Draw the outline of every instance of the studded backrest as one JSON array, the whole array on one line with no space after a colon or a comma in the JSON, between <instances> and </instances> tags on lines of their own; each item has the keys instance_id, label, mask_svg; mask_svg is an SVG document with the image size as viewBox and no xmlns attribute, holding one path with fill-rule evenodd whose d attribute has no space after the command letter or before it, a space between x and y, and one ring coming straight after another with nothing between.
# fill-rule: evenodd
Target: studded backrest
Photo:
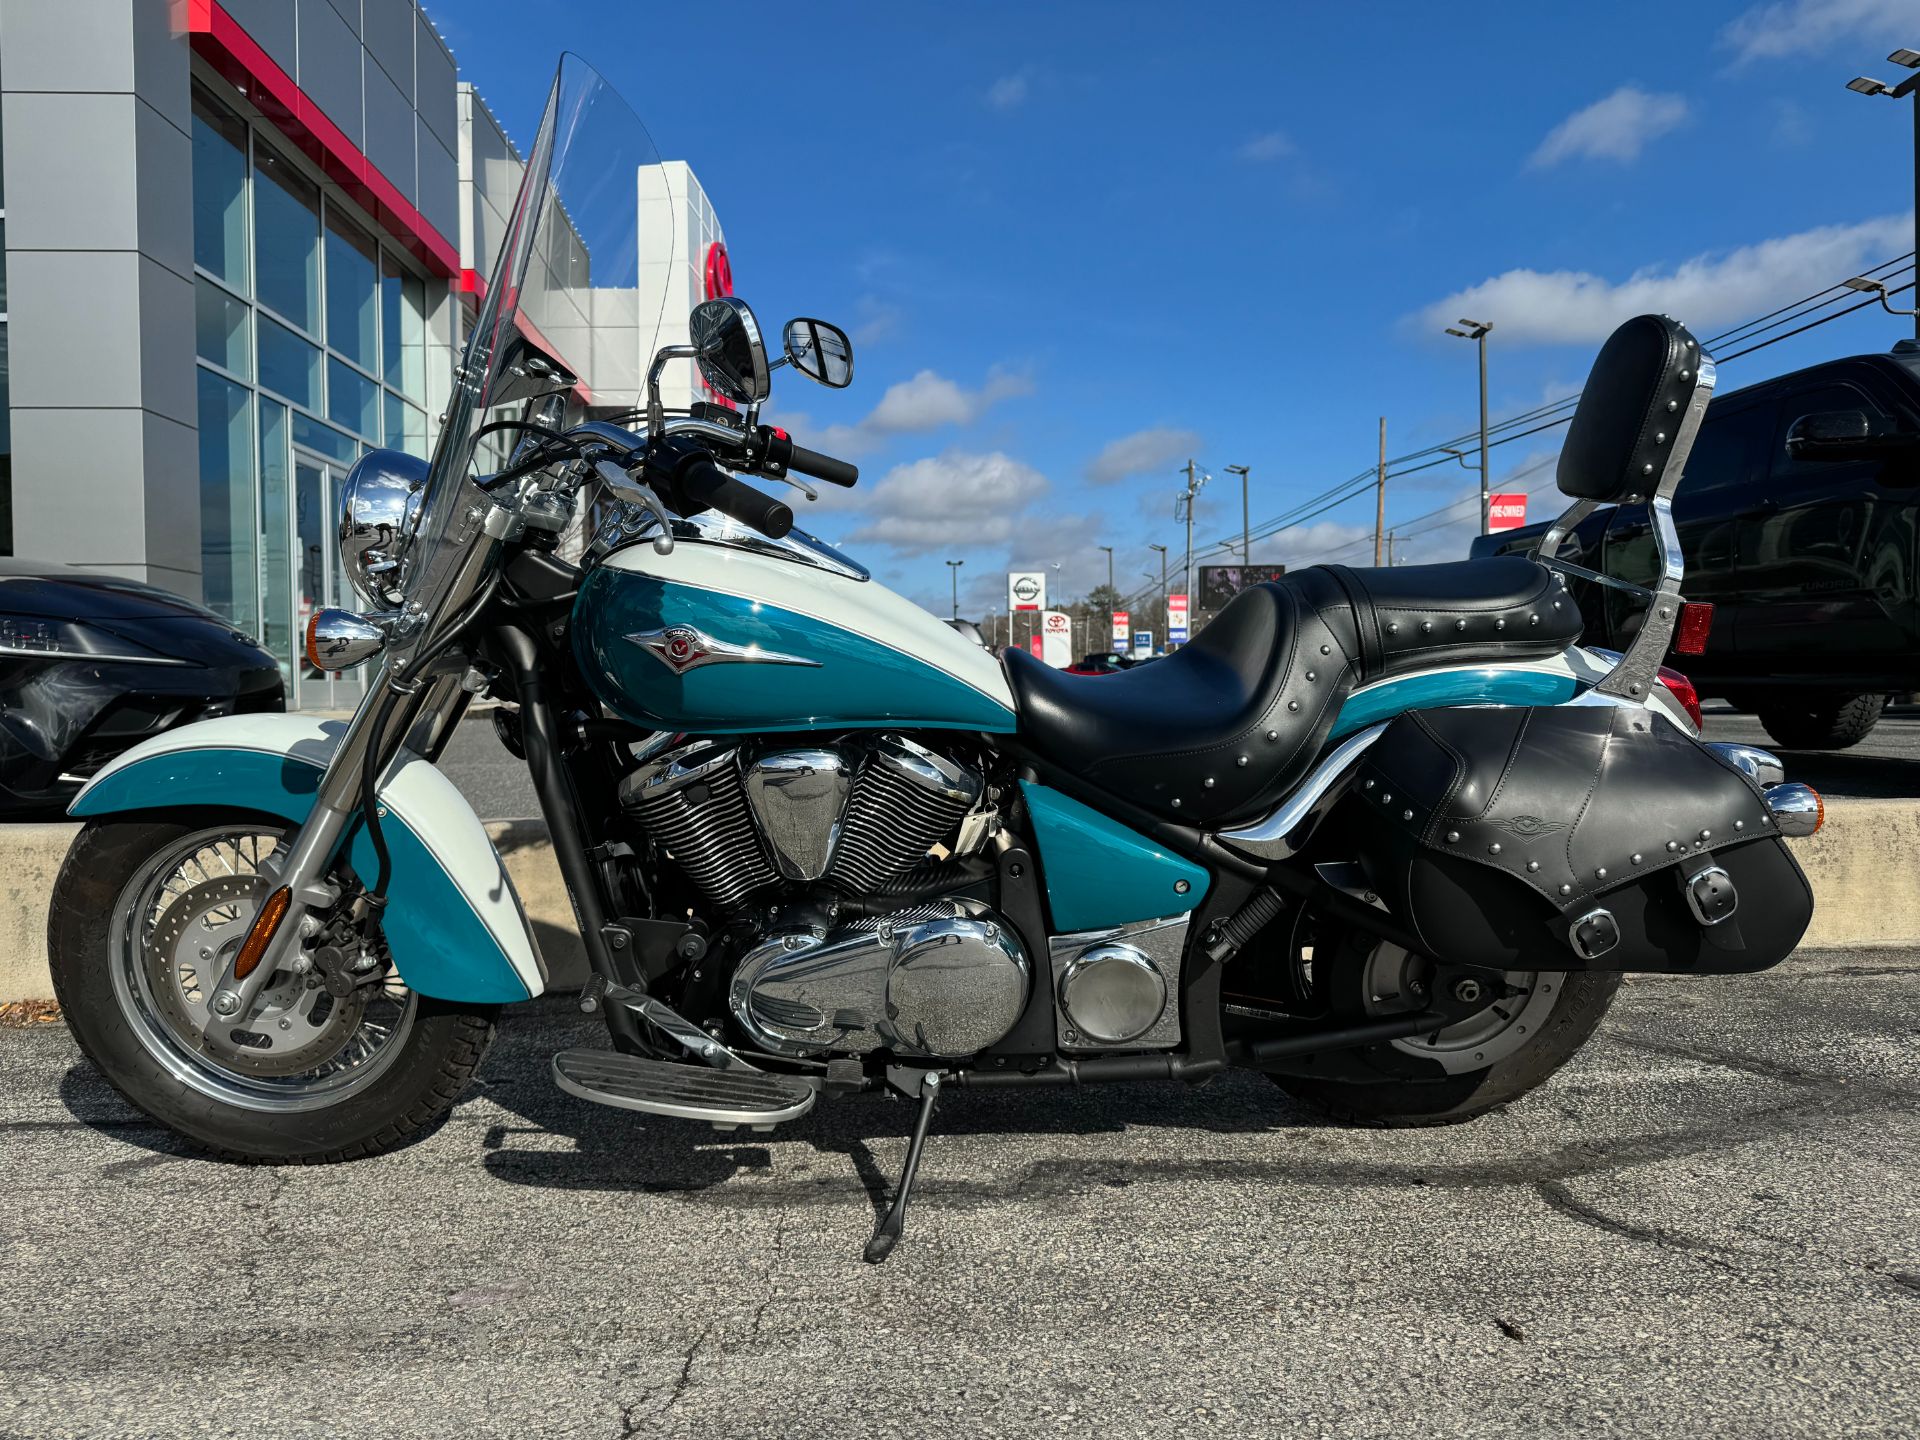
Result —
<instances>
[{"instance_id":1,"label":"studded backrest","mask_svg":"<svg viewBox=\"0 0 1920 1440\"><path fill-rule=\"evenodd\" d=\"M1559 490L1574 498L1617 503L1632 497L1668 493L1677 483L1713 387L1713 365L1683 324L1662 315L1641 315L1624 323L1610 336L1598 354L1560 453L1557 476Z\"/></svg>"}]
</instances>

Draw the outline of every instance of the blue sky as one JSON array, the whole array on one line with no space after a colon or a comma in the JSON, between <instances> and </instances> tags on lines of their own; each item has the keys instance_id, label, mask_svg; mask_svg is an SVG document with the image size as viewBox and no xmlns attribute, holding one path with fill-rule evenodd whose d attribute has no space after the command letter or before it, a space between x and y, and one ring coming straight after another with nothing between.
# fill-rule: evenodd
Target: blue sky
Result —
<instances>
[{"instance_id":1,"label":"blue sky","mask_svg":"<svg viewBox=\"0 0 1920 1440\"><path fill-rule=\"evenodd\" d=\"M860 461L859 490L802 511L799 523L847 547L908 596L946 613L949 558L963 559L962 613L1003 605L1006 569L1053 567L1068 598L1106 577L1103 543L1118 546L1120 588L1143 584L1152 542L1182 545L1172 506L1189 453L1217 477L1199 499L1196 549L1239 533L1239 483L1222 466L1251 465L1255 526L1371 464L1380 414L1396 456L1470 429L1477 416L1473 346L1440 334L1459 315L1495 322L1489 358L1494 419L1576 390L1610 326L1642 309L1668 309L1705 337L1911 248L1912 124L1909 107L1844 91L1851 75L1900 76L1885 53L1920 41L1920 0L1785 0L1781 3L1548 5L742 4L706 10L607 0L441 0L431 8L462 69L524 144L561 49L589 57L646 118L662 155L692 163L725 226L737 287L772 328L795 312L838 319L856 336L856 385L831 393L777 371L773 414L801 437ZM1417 520L1476 488L1477 479L1442 467L1389 484L1388 521L1421 531L1405 554L1448 559L1464 552L1468 507ZM1888 346L1912 325L1871 310L1726 365L1721 391L1830 356ZM1255 545L1256 559L1371 561L1372 493ZM1525 490L1550 480L1556 431L1495 450L1495 479Z\"/></svg>"}]
</instances>

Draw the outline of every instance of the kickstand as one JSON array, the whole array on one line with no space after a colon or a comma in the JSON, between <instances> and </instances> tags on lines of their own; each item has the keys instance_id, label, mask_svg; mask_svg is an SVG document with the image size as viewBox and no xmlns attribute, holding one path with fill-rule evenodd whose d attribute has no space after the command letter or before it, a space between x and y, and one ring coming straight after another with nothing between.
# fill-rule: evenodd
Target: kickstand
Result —
<instances>
[{"instance_id":1,"label":"kickstand","mask_svg":"<svg viewBox=\"0 0 1920 1440\"><path fill-rule=\"evenodd\" d=\"M911 1135L904 1167L891 1205L865 1248L864 1258L868 1263L881 1264L888 1258L901 1236L908 1202L917 1173L930 1124L939 1097L941 1078L938 1072L930 1071L923 1076L920 1086L920 1106Z\"/></svg>"}]
</instances>

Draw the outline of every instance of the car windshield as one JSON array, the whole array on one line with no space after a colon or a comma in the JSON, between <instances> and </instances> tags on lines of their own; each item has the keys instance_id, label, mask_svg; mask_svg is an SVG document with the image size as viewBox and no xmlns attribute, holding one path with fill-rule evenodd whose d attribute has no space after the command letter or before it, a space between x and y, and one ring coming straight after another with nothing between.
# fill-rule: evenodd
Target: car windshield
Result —
<instances>
[{"instance_id":1,"label":"car windshield","mask_svg":"<svg viewBox=\"0 0 1920 1440\"><path fill-rule=\"evenodd\" d=\"M419 511L404 584L407 608L432 618L465 549L475 541L488 507L475 479L500 467L515 445L513 432L485 432L493 421L518 418L527 399L569 388L579 403L628 409L640 404L639 383L653 351L669 292L665 261L675 257L674 213L664 172L645 126L618 93L588 63L569 53L560 63L531 149L521 164L523 175L514 205L498 229L498 247L454 382ZM589 343L611 363L589 369ZM483 244L488 238L490 213L477 215ZM550 364L578 383L554 379Z\"/></svg>"}]
</instances>

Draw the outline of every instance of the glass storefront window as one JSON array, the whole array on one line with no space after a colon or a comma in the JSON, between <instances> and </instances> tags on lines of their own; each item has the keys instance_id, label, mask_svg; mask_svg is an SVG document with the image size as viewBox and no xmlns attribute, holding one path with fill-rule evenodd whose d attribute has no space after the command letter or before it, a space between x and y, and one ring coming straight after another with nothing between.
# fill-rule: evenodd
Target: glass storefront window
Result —
<instances>
[{"instance_id":1,"label":"glass storefront window","mask_svg":"<svg viewBox=\"0 0 1920 1440\"><path fill-rule=\"evenodd\" d=\"M370 238L343 219L331 204L327 212L325 284L328 346L368 371L376 366L376 337L379 301L377 278L378 250Z\"/></svg>"},{"instance_id":2,"label":"glass storefront window","mask_svg":"<svg viewBox=\"0 0 1920 1440\"><path fill-rule=\"evenodd\" d=\"M381 292L382 314L382 369L385 382L416 402L424 401L426 306L424 281L400 268L390 255L383 257Z\"/></svg>"},{"instance_id":3,"label":"glass storefront window","mask_svg":"<svg viewBox=\"0 0 1920 1440\"><path fill-rule=\"evenodd\" d=\"M291 323L313 335L320 332L320 212L318 187L302 175L289 160L255 138L254 216L257 228L255 255L258 299Z\"/></svg>"},{"instance_id":4,"label":"glass storefront window","mask_svg":"<svg viewBox=\"0 0 1920 1440\"><path fill-rule=\"evenodd\" d=\"M320 422L296 412L292 418L292 437L295 445L315 452L346 466L350 466L358 457L360 448L353 438Z\"/></svg>"},{"instance_id":5,"label":"glass storefront window","mask_svg":"<svg viewBox=\"0 0 1920 1440\"><path fill-rule=\"evenodd\" d=\"M0 321L0 556L11 556L13 552L13 530L11 508L10 374L10 365L8 343L8 326ZM0 266L4 263L0 252Z\"/></svg>"},{"instance_id":6,"label":"glass storefront window","mask_svg":"<svg viewBox=\"0 0 1920 1440\"><path fill-rule=\"evenodd\" d=\"M195 263L242 293L247 293L247 128L243 119L221 106L196 84L192 101L192 193Z\"/></svg>"},{"instance_id":7,"label":"glass storefront window","mask_svg":"<svg viewBox=\"0 0 1920 1440\"><path fill-rule=\"evenodd\" d=\"M384 410L383 445L387 448L405 451L424 458L426 454L425 439L425 413L389 391L383 393Z\"/></svg>"},{"instance_id":8,"label":"glass storefront window","mask_svg":"<svg viewBox=\"0 0 1920 1440\"><path fill-rule=\"evenodd\" d=\"M259 319L259 352L260 384L307 409L321 410L322 379L321 350L263 314Z\"/></svg>"},{"instance_id":9,"label":"glass storefront window","mask_svg":"<svg viewBox=\"0 0 1920 1440\"><path fill-rule=\"evenodd\" d=\"M196 329L197 355L244 379L250 377L251 351L248 332L249 306L225 292L217 285L203 277L196 277Z\"/></svg>"},{"instance_id":10,"label":"glass storefront window","mask_svg":"<svg viewBox=\"0 0 1920 1440\"><path fill-rule=\"evenodd\" d=\"M249 390L203 368L198 374L199 466L204 602L241 628L251 630L257 623L253 457Z\"/></svg>"},{"instance_id":11,"label":"glass storefront window","mask_svg":"<svg viewBox=\"0 0 1920 1440\"><path fill-rule=\"evenodd\" d=\"M278 659L283 676L291 683L294 642L289 540L291 529L289 503L290 427L287 407L263 396L259 401L260 465L260 514L261 638L263 646Z\"/></svg>"},{"instance_id":12,"label":"glass storefront window","mask_svg":"<svg viewBox=\"0 0 1920 1440\"><path fill-rule=\"evenodd\" d=\"M380 434L379 388L371 381L337 359L330 358L328 362L328 416L333 422L369 439Z\"/></svg>"}]
</instances>

